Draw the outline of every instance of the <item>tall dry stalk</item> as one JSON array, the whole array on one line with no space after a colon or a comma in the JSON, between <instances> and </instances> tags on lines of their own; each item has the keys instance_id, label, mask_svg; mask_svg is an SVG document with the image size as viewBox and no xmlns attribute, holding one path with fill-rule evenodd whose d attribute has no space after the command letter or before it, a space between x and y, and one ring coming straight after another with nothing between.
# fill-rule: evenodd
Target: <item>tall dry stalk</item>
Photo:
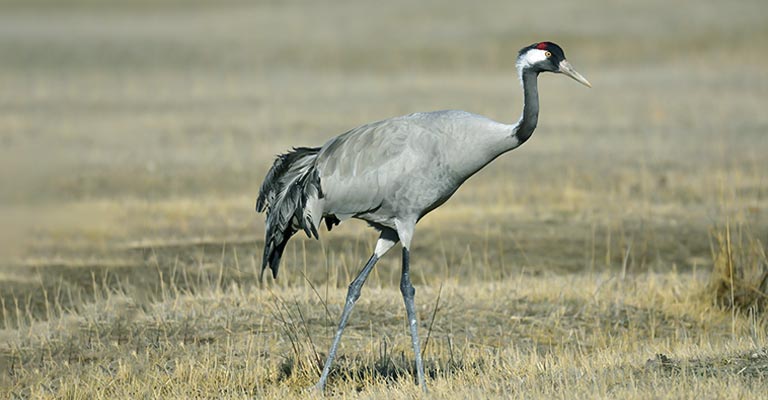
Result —
<instances>
[{"instance_id":1,"label":"tall dry stalk","mask_svg":"<svg viewBox=\"0 0 768 400\"><path fill-rule=\"evenodd\" d=\"M765 247L746 227L739 225L734 233L731 227L731 223L727 222L724 228L712 230L712 246L713 272L707 292L713 294L717 304L732 310L752 310L759 313L764 312L768 306L768 258L766 254Z\"/></svg>"}]
</instances>

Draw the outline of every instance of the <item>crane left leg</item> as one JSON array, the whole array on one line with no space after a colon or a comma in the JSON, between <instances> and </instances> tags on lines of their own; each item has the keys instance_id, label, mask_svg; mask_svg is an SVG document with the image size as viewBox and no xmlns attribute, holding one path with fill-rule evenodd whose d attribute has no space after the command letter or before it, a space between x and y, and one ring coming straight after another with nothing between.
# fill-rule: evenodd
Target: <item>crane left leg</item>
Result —
<instances>
[{"instance_id":1,"label":"crane left leg","mask_svg":"<svg viewBox=\"0 0 768 400\"><path fill-rule=\"evenodd\" d=\"M374 253L357 276L349 286L345 304L342 313L337 331L330 349L319 380L314 388L322 392L324 389L344 330L351 314L352 309L359 297L361 289L366 280L379 258L383 255L397 243L398 239L397 234L392 230L386 229L381 232L380 238L377 243Z\"/></svg>"},{"instance_id":2,"label":"crane left leg","mask_svg":"<svg viewBox=\"0 0 768 400\"><path fill-rule=\"evenodd\" d=\"M414 301L415 290L410 280L409 261L409 249L403 245L402 256L402 272L400 286L406 308L408 323L410 331L416 364L419 384L425 393L428 392L425 380L425 376L422 358L420 348L420 344L417 330L418 324L415 308Z\"/></svg>"}]
</instances>

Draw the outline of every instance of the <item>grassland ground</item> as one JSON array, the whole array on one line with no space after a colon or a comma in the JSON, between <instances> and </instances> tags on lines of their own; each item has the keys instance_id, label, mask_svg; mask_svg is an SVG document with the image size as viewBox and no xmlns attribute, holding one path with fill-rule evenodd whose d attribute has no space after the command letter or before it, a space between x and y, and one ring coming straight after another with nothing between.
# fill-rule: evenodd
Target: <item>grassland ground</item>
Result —
<instances>
[{"instance_id":1,"label":"grassland ground","mask_svg":"<svg viewBox=\"0 0 768 400\"><path fill-rule=\"evenodd\" d=\"M549 39L563 45L571 62L595 85L590 91L562 77L541 77L541 115L536 134L521 148L500 158L467 182L448 203L419 222L412 252L413 278L432 398L760 398L768 392L767 320L760 307L730 309L721 305L742 293L711 284L725 268L760 273L766 269L768 138L767 2L755 1L539 2L527 4L493 1L471 6L460 1L330 2L120 2L0 1L0 54L8 54L0 64L0 387L1 398L304 398L330 343L348 284L370 253L376 236L361 222L346 222L316 241L296 236L287 249L278 281L258 282L264 219L252 211L259 184L275 155L295 145L321 145L327 138L365 122L416 111L458 108L510 123L518 117L521 98L513 64L519 47ZM399 288L398 248L378 263L353 314L329 383L329 394L343 398L418 397Z\"/></svg>"},{"instance_id":2,"label":"grassland ground","mask_svg":"<svg viewBox=\"0 0 768 400\"><path fill-rule=\"evenodd\" d=\"M418 288L425 341L427 366L433 397L606 397L639 398L716 394L720 398L739 398L764 392L768 361L765 321L748 315L731 316L691 293L703 293L707 278L689 273L642 274L622 281L613 274L543 274L536 277L523 273L497 282L449 283L436 287ZM4 334L11 351L3 357L8 392L18 396L79 398L87 393L98 398L187 398L303 397L302 388L312 385L333 332L344 294L340 289L327 290L306 286L246 290L234 284L223 290L212 281L191 292L167 285L166 294L144 306L131 294L103 288L95 301L72 313ZM410 351L397 288L376 285L365 291L344 341L341 358L332 375L330 392L350 397L414 396L419 393L413 381Z\"/></svg>"}]
</instances>

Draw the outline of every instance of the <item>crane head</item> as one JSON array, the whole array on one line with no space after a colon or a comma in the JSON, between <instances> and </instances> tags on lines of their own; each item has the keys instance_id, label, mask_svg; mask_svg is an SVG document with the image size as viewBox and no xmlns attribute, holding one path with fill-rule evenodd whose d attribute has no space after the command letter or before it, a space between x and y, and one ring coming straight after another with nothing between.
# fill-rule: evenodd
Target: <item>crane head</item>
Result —
<instances>
[{"instance_id":1,"label":"crane head","mask_svg":"<svg viewBox=\"0 0 768 400\"><path fill-rule=\"evenodd\" d=\"M561 73L570 77L587 87L591 87L590 82L574 69L566 59L564 52L561 47L552 42L539 42L526 47L519 51L517 63L518 68L521 72L530 69L537 73L546 72Z\"/></svg>"}]
</instances>

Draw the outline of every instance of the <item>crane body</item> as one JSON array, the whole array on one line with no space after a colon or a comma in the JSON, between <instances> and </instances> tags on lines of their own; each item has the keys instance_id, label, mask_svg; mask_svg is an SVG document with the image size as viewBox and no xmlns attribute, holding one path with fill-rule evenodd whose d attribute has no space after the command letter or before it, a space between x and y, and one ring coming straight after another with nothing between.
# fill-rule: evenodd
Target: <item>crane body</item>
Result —
<instances>
[{"instance_id":1,"label":"crane body","mask_svg":"<svg viewBox=\"0 0 768 400\"><path fill-rule=\"evenodd\" d=\"M343 332L361 288L379 258L400 241L403 247L400 289L404 300L416 361L419 384L427 391L417 332L417 321L413 299L415 291L410 280L410 248L416 224L425 215L447 201L466 180L497 157L519 146L529 139L537 124L539 111L537 77L542 72L563 73L588 86L589 82L574 70L566 60L561 48L552 42L541 42L522 49L518 54L517 67L524 94L523 112L516 124L504 124L467 111L449 110L410 114L363 125L331 139L322 146L314 148L300 147L278 157L262 184L256 207L257 211L267 211L265 246L262 267L262 274L268 266L276 279L282 254L291 236L302 229L310 237L318 237L318 228L323 220L328 229L349 218L363 219L380 232L373 255L350 285L338 329L317 387L323 390Z\"/></svg>"},{"instance_id":2,"label":"crane body","mask_svg":"<svg viewBox=\"0 0 768 400\"><path fill-rule=\"evenodd\" d=\"M513 148L517 141L508 127L483 117L461 111L439 111L427 113L418 113L366 125L333 139L321 148L316 162L321 182L328 183L318 207L324 210L332 210L340 221L353 216L375 225L396 229L395 219L407 217L418 219L447 200L465 180L485 165L489 158L494 158L503 151ZM473 148L474 154L466 155L467 148ZM466 132L485 132L470 136Z\"/></svg>"}]
</instances>

